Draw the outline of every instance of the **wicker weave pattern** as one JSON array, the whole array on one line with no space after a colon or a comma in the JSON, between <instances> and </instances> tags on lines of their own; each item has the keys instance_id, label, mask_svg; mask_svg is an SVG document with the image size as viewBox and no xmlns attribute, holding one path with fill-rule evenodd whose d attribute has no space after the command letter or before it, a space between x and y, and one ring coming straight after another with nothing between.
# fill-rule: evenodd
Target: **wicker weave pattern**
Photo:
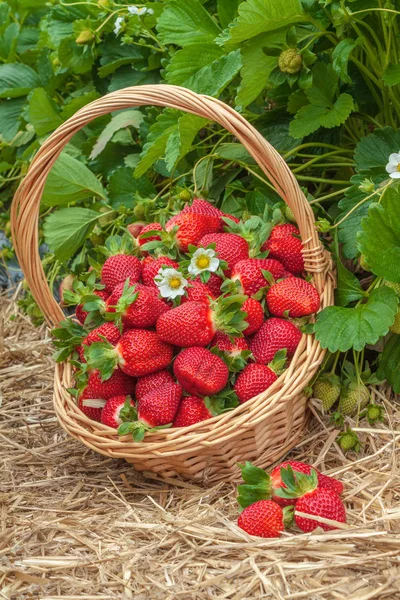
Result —
<instances>
[{"instance_id":1,"label":"wicker weave pattern","mask_svg":"<svg viewBox=\"0 0 400 600\"><path fill-rule=\"evenodd\" d=\"M287 371L265 392L228 413L184 429L171 429L147 436L144 442L135 445L128 437L119 438L115 430L89 420L78 408L66 389L72 385L72 370L68 364L56 365L54 404L60 423L67 432L94 450L105 455L128 460L139 470L156 472L166 476L181 475L185 477L213 481L235 479L238 474L237 461L249 460L263 468L280 458L297 442L306 418L306 399L302 391L315 373L325 353L311 336L304 336ZM290 170L278 152L238 113L220 101L176 86L150 85L119 90L91 103L80 110L49 137L38 152L14 198L11 218L14 244L19 261L32 292L50 326L57 325L64 317L47 284L38 251L38 219L40 202L47 175L65 146L75 133L95 118L111 112L136 106L153 105L174 108L201 116L217 122L233 134L250 153L294 213L303 241L306 271L313 275L313 282L321 295L321 306L326 307L333 303L333 280L329 256L322 248L314 224L313 213Z\"/></svg>"}]
</instances>

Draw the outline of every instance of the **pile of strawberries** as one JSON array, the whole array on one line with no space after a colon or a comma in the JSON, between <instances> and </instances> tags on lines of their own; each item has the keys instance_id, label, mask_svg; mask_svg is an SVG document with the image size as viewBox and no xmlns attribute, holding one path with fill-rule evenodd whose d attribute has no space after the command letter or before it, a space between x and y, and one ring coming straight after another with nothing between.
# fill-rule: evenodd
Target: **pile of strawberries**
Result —
<instances>
[{"instance_id":1,"label":"pile of strawberries","mask_svg":"<svg viewBox=\"0 0 400 600\"><path fill-rule=\"evenodd\" d=\"M269 475L264 471L248 462L241 466L242 474L245 483L238 488L238 502L243 509L238 520L238 526L251 535L267 538L279 537L285 529L289 529L294 523L303 532L309 533L319 527L326 531L337 529L339 523L346 523L346 510L340 497L343 491L343 485L339 480L321 473L316 469L305 463L294 461L286 461L275 467Z\"/></svg>"},{"instance_id":2,"label":"pile of strawberries","mask_svg":"<svg viewBox=\"0 0 400 600\"><path fill-rule=\"evenodd\" d=\"M70 355L77 376L75 393L79 407L91 419L119 429L120 434L132 433L136 441L142 440L146 432L169 426L180 427L190 426L236 406L262 393L276 381L299 345L305 318L319 310L320 299L316 289L303 277L304 267L299 230L291 223L273 224L255 216L243 221L224 213L205 200L197 198L162 225L158 223L129 225L126 235L109 237L104 248L97 249L103 260L91 259L89 272L75 279L72 289L63 291L63 303L76 306L74 319L67 319L54 333L58 360L63 361Z\"/></svg>"}]
</instances>

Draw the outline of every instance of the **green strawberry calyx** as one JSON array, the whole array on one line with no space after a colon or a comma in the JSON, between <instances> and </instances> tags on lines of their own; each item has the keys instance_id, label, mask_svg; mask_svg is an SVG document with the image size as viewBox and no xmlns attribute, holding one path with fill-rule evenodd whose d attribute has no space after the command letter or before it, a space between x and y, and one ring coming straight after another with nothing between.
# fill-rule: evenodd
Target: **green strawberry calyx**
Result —
<instances>
[{"instance_id":1,"label":"green strawberry calyx","mask_svg":"<svg viewBox=\"0 0 400 600\"><path fill-rule=\"evenodd\" d=\"M216 395L207 397L204 398L204 403L209 412L214 416L230 411L239 406L239 401L235 391L227 387Z\"/></svg>"},{"instance_id":2,"label":"green strawberry calyx","mask_svg":"<svg viewBox=\"0 0 400 600\"><path fill-rule=\"evenodd\" d=\"M148 433L154 433L158 431L164 429L172 427L172 423L164 425L155 427L149 425L142 421L130 421L124 422L119 426L118 430L118 434L122 436L131 434L135 442L142 442L147 432Z\"/></svg>"},{"instance_id":3,"label":"green strawberry calyx","mask_svg":"<svg viewBox=\"0 0 400 600\"><path fill-rule=\"evenodd\" d=\"M281 478L283 486L275 489L274 494L282 498L289 499L294 499L299 498L310 492L314 491L318 486L318 475L315 469L312 469L309 475L296 471L295 472L289 464L286 468L281 468Z\"/></svg>"},{"instance_id":4,"label":"green strawberry calyx","mask_svg":"<svg viewBox=\"0 0 400 600\"><path fill-rule=\"evenodd\" d=\"M249 246L249 256L252 258L263 258L267 256L269 252L263 252L260 250L269 237L272 229L272 224L261 217L257 216L252 216L244 222L240 221L238 224L227 217L222 217L222 219L226 225L224 229L229 232L239 235L247 241Z\"/></svg>"},{"instance_id":5,"label":"green strawberry calyx","mask_svg":"<svg viewBox=\"0 0 400 600\"><path fill-rule=\"evenodd\" d=\"M118 365L118 356L114 346L104 338L104 341L100 342L95 342L89 346L86 346L84 350L84 354L86 361L88 370L97 370L100 372L101 380L104 381L108 380L112 375Z\"/></svg>"},{"instance_id":6,"label":"green strawberry calyx","mask_svg":"<svg viewBox=\"0 0 400 600\"><path fill-rule=\"evenodd\" d=\"M247 460L245 464L238 464L241 472L244 483L238 486L238 494L237 501L241 508L245 508L250 505L260 500L267 500L272 498L273 490L271 479L269 475L262 469L249 462Z\"/></svg>"},{"instance_id":7,"label":"green strawberry calyx","mask_svg":"<svg viewBox=\"0 0 400 600\"><path fill-rule=\"evenodd\" d=\"M212 318L216 331L220 331L235 337L243 337L243 331L247 330L248 324L245 319L247 317L247 313L241 310L248 297L241 294L237 294L233 295L227 295L221 296L216 300L212 300L210 303L210 307L212 314Z\"/></svg>"},{"instance_id":8,"label":"green strawberry calyx","mask_svg":"<svg viewBox=\"0 0 400 600\"><path fill-rule=\"evenodd\" d=\"M86 329L80 324L70 319L66 319L60 323L59 327L53 329L52 334L54 338L53 343L57 350L54 354L53 357L56 362L63 362L76 351L76 348L81 345L83 339L86 337L87 333Z\"/></svg>"},{"instance_id":9,"label":"green strawberry calyx","mask_svg":"<svg viewBox=\"0 0 400 600\"><path fill-rule=\"evenodd\" d=\"M286 368L287 362L287 348L282 349L277 351L274 356L272 360L267 366L278 376L284 372Z\"/></svg>"},{"instance_id":10,"label":"green strawberry calyx","mask_svg":"<svg viewBox=\"0 0 400 600\"><path fill-rule=\"evenodd\" d=\"M251 350L234 350L230 351L220 350L217 346L213 346L209 351L223 359L231 373L237 373L243 370L248 363L249 359L253 357Z\"/></svg>"}]
</instances>

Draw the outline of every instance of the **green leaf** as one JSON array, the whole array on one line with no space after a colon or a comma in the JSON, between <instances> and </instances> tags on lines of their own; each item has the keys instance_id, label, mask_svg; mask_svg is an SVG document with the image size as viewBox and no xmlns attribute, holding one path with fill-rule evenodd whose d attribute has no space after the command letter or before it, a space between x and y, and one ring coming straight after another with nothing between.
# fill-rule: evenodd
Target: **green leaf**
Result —
<instances>
[{"instance_id":1,"label":"green leaf","mask_svg":"<svg viewBox=\"0 0 400 600\"><path fill-rule=\"evenodd\" d=\"M31 90L40 85L40 83L37 75L33 69L26 65L17 63L10 63L6 64L0 65L0 98L14 98L27 95Z\"/></svg>"},{"instance_id":2,"label":"green leaf","mask_svg":"<svg viewBox=\"0 0 400 600\"><path fill-rule=\"evenodd\" d=\"M134 65L139 61L143 61L145 49L132 44L122 44L119 39L108 37L102 45L102 56L100 60L101 67L99 68L98 73L100 78L104 78L113 73L123 65ZM134 70L132 73L132 78L136 77ZM135 85L134 80L129 85Z\"/></svg>"},{"instance_id":3,"label":"green leaf","mask_svg":"<svg viewBox=\"0 0 400 600\"><path fill-rule=\"evenodd\" d=\"M366 261L371 268L374 274L394 282L400 282L400 191L389 187L384 193L380 203L375 202L370 205L368 212L368 216L363 219L361 223L362 230L357 235L358 243L360 251L364 256Z\"/></svg>"},{"instance_id":4,"label":"green leaf","mask_svg":"<svg viewBox=\"0 0 400 600\"><path fill-rule=\"evenodd\" d=\"M380 174L388 176L384 168L388 162L390 154L399 152L400 146L400 130L395 130L389 126L381 129L377 129L371 134L361 139L356 146L355 157L356 166L358 172L366 174Z\"/></svg>"},{"instance_id":5,"label":"green leaf","mask_svg":"<svg viewBox=\"0 0 400 600\"><path fill-rule=\"evenodd\" d=\"M13 99L0 101L0 138L5 142L11 142L19 130L22 111L26 102L26 98L17 98Z\"/></svg>"},{"instance_id":6,"label":"green leaf","mask_svg":"<svg viewBox=\"0 0 400 600\"><path fill-rule=\"evenodd\" d=\"M313 83L311 88L306 91L306 95L311 104L318 106L327 107L331 106L338 88L338 78L331 65L323 63L317 63L314 67L312 72L313 76Z\"/></svg>"},{"instance_id":7,"label":"green leaf","mask_svg":"<svg viewBox=\"0 0 400 600\"><path fill-rule=\"evenodd\" d=\"M143 114L137 109L129 109L113 114L111 121L108 123L99 136L93 148L89 157L92 160L96 158L104 149L115 133L121 129L132 126L138 129L143 120Z\"/></svg>"},{"instance_id":8,"label":"green leaf","mask_svg":"<svg viewBox=\"0 0 400 600\"><path fill-rule=\"evenodd\" d=\"M177 130L170 136L167 142L165 153L167 167L171 172L176 165L190 150L195 137L199 131L201 129L208 123L207 119L191 114L185 114L179 118Z\"/></svg>"},{"instance_id":9,"label":"green leaf","mask_svg":"<svg viewBox=\"0 0 400 600\"><path fill-rule=\"evenodd\" d=\"M94 57L88 45L81 46L77 45L74 38L65 38L61 40L58 50L58 57L63 67L67 68L75 74L84 74L91 70L94 62Z\"/></svg>"},{"instance_id":10,"label":"green leaf","mask_svg":"<svg viewBox=\"0 0 400 600\"><path fill-rule=\"evenodd\" d=\"M45 88L36 88L31 94L29 98L29 119L34 128L37 135L42 136L54 130L63 123L62 119L56 109L55 104L49 97L44 89Z\"/></svg>"},{"instance_id":11,"label":"green leaf","mask_svg":"<svg viewBox=\"0 0 400 600\"><path fill-rule=\"evenodd\" d=\"M277 61L276 57L267 56L263 51L263 47L270 43L270 36L267 34L262 34L245 43L241 49L242 67L240 72L241 78L241 83L236 96L236 104L238 108L245 108L257 98L266 86L266 83L271 72L276 67Z\"/></svg>"},{"instance_id":12,"label":"green leaf","mask_svg":"<svg viewBox=\"0 0 400 600\"><path fill-rule=\"evenodd\" d=\"M256 162L250 155L243 145L239 143L225 143L227 144L222 144L215 149L215 154L221 158L226 159L224 160L240 161L251 164Z\"/></svg>"},{"instance_id":13,"label":"green leaf","mask_svg":"<svg viewBox=\"0 0 400 600\"><path fill-rule=\"evenodd\" d=\"M326 108L322 107L317 107L311 104L302 107L296 114L290 125L290 134L295 138L302 138L309 135L320 128L320 119L326 112Z\"/></svg>"},{"instance_id":14,"label":"green leaf","mask_svg":"<svg viewBox=\"0 0 400 600\"><path fill-rule=\"evenodd\" d=\"M63 153L58 159L50 172L46 182L42 198L42 202L48 206L54 206L65 205L73 201L80 201L92 196L97 196L106 200L107 198L104 188L94 174L81 162L65 153Z\"/></svg>"},{"instance_id":15,"label":"green leaf","mask_svg":"<svg viewBox=\"0 0 400 600\"><path fill-rule=\"evenodd\" d=\"M234 20L237 15L239 5L242 0L217 0L218 17L222 28L226 27Z\"/></svg>"},{"instance_id":16,"label":"green leaf","mask_svg":"<svg viewBox=\"0 0 400 600\"><path fill-rule=\"evenodd\" d=\"M166 78L169 83L182 86L191 89L196 92L214 96L218 96L222 91L232 80L238 72L241 66L241 61L240 50L234 51L227 55L214 44L196 44L184 48L176 53L172 58L166 69Z\"/></svg>"},{"instance_id":17,"label":"green leaf","mask_svg":"<svg viewBox=\"0 0 400 600\"><path fill-rule=\"evenodd\" d=\"M361 44L364 38L351 39L353 38L345 38L335 47L332 53L332 65L335 72L340 78L343 81L351 84L352 80L347 71L350 55L356 46Z\"/></svg>"},{"instance_id":18,"label":"green leaf","mask_svg":"<svg viewBox=\"0 0 400 600\"><path fill-rule=\"evenodd\" d=\"M195 44L208 44L213 42L215 38L220 32L219 28L205 9L198 0L191 0L188 2L185 0L171 0L166 7L157 22L157 28L160 41L164 44L175 44L182 47Z\"/></svg>"},{"instance_id":19,"label":"green leaf","mask_svg":"<svg viewBox=\"0 0 400 600\"><path fill-rule=\"evenodd\" d=\"M349 216L338 226L339 234L339 240L342 245L342 250L344 258L355 258L359 253L356 234L361 230L361 220L367 214L369 205L378 198L376 196L364 202L355 208L368 194L359 189L359 184L364 177L357 175L352 178L353 185L344 192L344 198L338 204L339 211L338 220L342 220L349 212Z\"/></svg>"},{"instance_id":20,"label":"green leaf","mask_svg":"<svg viewBox=\"0 0 400 600\"><path fill-rule=\"evenodd\" d=\"M350 115L354 108L354 103L353 99L350 95L346 93L342 93L335 102L331 108L327 108L325 113L320 117L320 125L326 128L331 128L336 127L344 123Z\"/></svg>"},{"instance_id":21,"label":"green leaf","mask_svg":"<svg viewBox=\"0 0 400 600\"><path fill-rule=\"evenodd\" d=\"M256 36L261 33L271 31L291 25L291 24L304 22L306 18L299 0L248 0L239 5L238 11L239 15L229 28L227 36L224 36L224 40L235 43L238 43Z\"/></svg>"},{"instance_id":22,"label":"green leaf","mask_svg":"<svg viewBox=\"0 0 400 600\"><path fill-rule=\"evenodd\" d=\"M336 230L334 246L335 258L337 273L337 287L335 291L335 305L346 306L351 303L360 299L365 296L365 293L361 287L360 283L355 275L348 270L343 264L340 257L337 230Z\"/></svg>"},{"instance_id":23,"label":"green leaf","mask_svg":"<svg viewBox=\"0 0 400 600\"><path fill-rule=\"evenodd\" d=\"M331 352L339 351L344 352L353 347L356 351L360 351L368 344L374 345L381 336L386 335L397 311L398 299L392 288L382 287L371 292L366 303L353 308L347 308L336 306L328 307L318 314L316 322L314 326L315 336L323 348L327 348Z\"/></svg>"},{"instance_id":24,"label":"green leaf","mask_svg":"<svg viewBox=\"0 0 400 600\"><path fill-rule=\"evenodd\" d=\"M178 121L181 113L170 109L166 109L158 116L155 122L150 128L149 134L147 136L147 141L140 156L140 160L134 172L135 177L140 177L160 158L164 155L169 136L173 134L176 130L178 126Z\"/></svg>"},{"instance_id":25,"label":"green leaf","mask_svg":"<svg viewBox=\"0 0 400 600\"><path fill-rule=\"evenodd\" d=\"M80 109L84 106L100 97L100 94L96 91L91 91L74 98L63 107L61 113L61 119L66 120L72 116Z\"/></svg>"},{"instance_id":26,"label":"green leaf","mask_svg":"<svg viewBox=\"0 0 400 600\"><path fill-rule=\"evenodd\" d=\"M106 213L100 213L84 208L73 207L55 211L45 219L43 228L46 242L49 246L51 252L53 252L58 260L65 262L75 254L83 244L98 219L102 217Z\"/></svg>"},{"instance_id":27,"label":"green leaf","mask_svg":"<svg viewBox=\"0 0 400 600\"><path fill-rule=\"evenodd\" d=\"M148 178L144 176L138 178L134 178L132 169L128 167L121 167L113 171L109 179L108 191L112 207L116 208L122 205L129 208L133 208L136 203L137 197L143 198L150 197L156 194L156 190Z\"/></svg>"},{"instance_id":28,"label":"green leaf","mask_svg":"<svg viewBox=\"0 0 400 600\"><path fill-rule=\"evenodd\" d=\"M390 64L385 70L382 76L383 81L389 88L400 83L400 64Z\"/></svg>"},{"instance_id":29,"label":"green leaf","mask_svg":"<svg viewBox=\"0 0 400 600\"><path fill-rule=\"evenodd\" d=\"M400 393L400 336L393 334L389 340L385 345L382 353L380 357L379 368L377 373L378 377L382 379L385 378L391 386L395 394Z\"/></svg>"}]
</instances>

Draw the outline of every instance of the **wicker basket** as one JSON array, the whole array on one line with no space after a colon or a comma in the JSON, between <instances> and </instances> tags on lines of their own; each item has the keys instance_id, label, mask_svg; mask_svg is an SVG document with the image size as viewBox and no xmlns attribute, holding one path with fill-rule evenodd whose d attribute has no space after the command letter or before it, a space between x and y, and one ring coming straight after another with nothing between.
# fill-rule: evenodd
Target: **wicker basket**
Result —
<instances>
[{"instance_id":1,"label":"wicker basket","mask_svg":"<svg viewBox=\"0 0 400 600\"><path fill-rule=\"evenodd\" d=\"M230 412L184 429L175 428L147 435L143 443L134 443L129 436L119 437L115 430L89 419L79 410L66 388L72 387L73 377L71 366L67 363L56 366L54 400L55 411L62 426L69 434L94 450L106 456L125 459L140 471L153 471L165 477L180 475L186 478L206 481L235 480L238 476L237 462L249 460L261 467L267 466L280 458L298 442L307 414L307 400L303 391L321 363L324 352L312 336L304 335L288 369L268 390ZM136 106L153 105L178 109L218 122L239 140L253 157L294 213L302 237L306 271L313 276L313 282L320 294L322 308L332 304L334 284L329 256L322 248L315 228L313 213L290 170L278 152L238 113L220 101L210 97L202 96L183 88L164 85L125 88L86 105L53 133L39 150L15 196L12 208L13 240L18 258L32 293L50 325L55 327L65 316L54 299L47 283L38 252L38 219L40 202L47 175L63 149L75 133L94 119L111 112Z\"/></svg>"}]
</instances>

